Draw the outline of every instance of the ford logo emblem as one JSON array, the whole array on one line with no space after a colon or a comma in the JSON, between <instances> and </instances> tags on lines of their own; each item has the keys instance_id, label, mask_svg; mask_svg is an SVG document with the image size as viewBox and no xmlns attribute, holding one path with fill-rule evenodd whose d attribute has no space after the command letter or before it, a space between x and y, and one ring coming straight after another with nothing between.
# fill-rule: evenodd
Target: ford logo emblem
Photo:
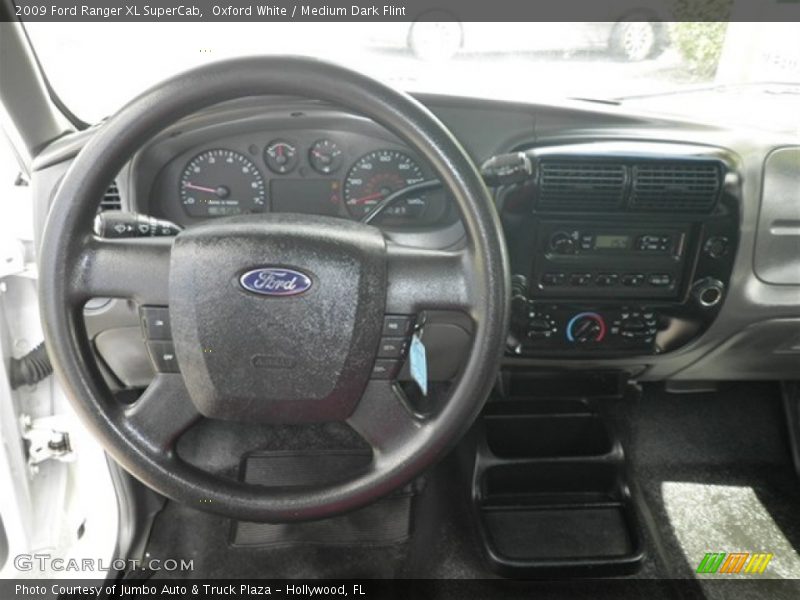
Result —
<instances>
[{"instance_id":1,"label":"ford logo emblem","mask_svg":"<svg viewBox=\"0 0 800 600\"><path fill-rule=\"evenodd\" d=\"M264 267L248 271L239 277L240 285L246 290L258 294L269 296L292 296L302 294L311 288L312 280L303 273L292 269L272 267Z\"/></svg>"}]
</instances>

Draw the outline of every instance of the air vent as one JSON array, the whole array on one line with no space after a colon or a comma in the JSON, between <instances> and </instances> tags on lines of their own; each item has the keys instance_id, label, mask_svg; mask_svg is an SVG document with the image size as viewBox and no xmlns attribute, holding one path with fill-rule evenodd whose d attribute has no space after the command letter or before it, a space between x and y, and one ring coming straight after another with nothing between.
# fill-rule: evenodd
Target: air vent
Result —
<instances>
[{"instance_id":1,"label":"air vent","mask_svg":"<svg viewBox=\"0 0 800 600\"><path fill-rule=\"evenodd\" d=\"M719 166L713 163L654 163L650 164L638 164L633 167L633 183L630 200L630 208L634 210L692 212L709 212L716 203L721 187L721 172Z\"/></svg>"},{"instance_id":2,"label":"air vent","mask_svg":"<svg viewBox=\"0 0 800 600\"><path fill-rule=\"evenodd\" d=\"M540 163L538 205L540 210L574 211L579 210L593 211L598 210L613 210L619 208L622 203L626 177L625 167L621 164L602 162L550 160Z\"/></svg>"},{"instance_id":3,"label":"air vent","mask_svg":"<svg viewBox=\"0 0 800 600\"><path fill-rule=\"evenodd\" d=\"M121 210L121 199L118 187L115 181L113 182L104 195L100 203L99 212L117 210Z\"/></svg>"}]
</instances>

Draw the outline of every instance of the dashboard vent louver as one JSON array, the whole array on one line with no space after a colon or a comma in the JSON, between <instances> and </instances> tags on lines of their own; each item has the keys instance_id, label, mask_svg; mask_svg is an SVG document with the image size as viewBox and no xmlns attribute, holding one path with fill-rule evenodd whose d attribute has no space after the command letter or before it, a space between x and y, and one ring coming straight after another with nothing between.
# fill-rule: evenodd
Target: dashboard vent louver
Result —
<instances>
[{"instance_id":1,"label":"dashboard vent louver","mask_svg":"<svg viewBox=\"0 0 800 600\"><path fill-rule=\"evenodd\" d=\"M599 210L611 210L619 208L622 203L626 180L626 171L624 165L605 162L558 160L546 160L540 163L538 205L541 210L569 211L584 210L590 211Z\"/></svg>"},{"instance_id":2,"label":"dashboard vent louver","mask_svg":"<svg viewBox=\"0 0 800 600\"><path fill-rule=\"evenodd\" d=\"M632 171L632 187L629 205L632 210L653 211L707 212L715 205L721 189L721 172L718 165L709 163L698 164L686 163L672 163L660 164L636 164Z\"/></svg>"},{"instance_id":3,"label":"dashboard vent louver","mask_svg":"<svg viewBox=\"0 0 800 600\"><path fill-rule=\"evenodd\" d=\"M116 182L112 182L108 189L101 200L98 212L102 212L116 210L121 210L121 199L118 187Z\"/></svg>"}]
</instances>

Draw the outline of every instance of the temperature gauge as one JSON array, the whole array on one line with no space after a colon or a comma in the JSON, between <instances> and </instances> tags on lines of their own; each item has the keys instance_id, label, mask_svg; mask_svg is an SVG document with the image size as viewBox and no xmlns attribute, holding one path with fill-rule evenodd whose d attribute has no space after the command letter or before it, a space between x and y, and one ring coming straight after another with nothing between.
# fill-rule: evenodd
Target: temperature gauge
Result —
<instances>
[{"instance_id":1,"label":"temperature gauge","mask_svg":"<svg viewBox=\"0 0 800 600\"><path fill-rule=\"evenodd\" d=\"M297 148L288 142L281 140L274 140L266 148L264 154L264 160L271 171L278 174L285 174L291 172L296 166L298 162Z\"/></svg>"}]
</instances>

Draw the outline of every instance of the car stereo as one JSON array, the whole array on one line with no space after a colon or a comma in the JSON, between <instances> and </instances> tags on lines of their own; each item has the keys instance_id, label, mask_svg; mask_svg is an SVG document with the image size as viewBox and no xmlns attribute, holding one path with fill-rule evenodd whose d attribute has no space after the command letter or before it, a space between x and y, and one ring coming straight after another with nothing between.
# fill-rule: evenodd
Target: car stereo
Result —
<instances>
[{"instance_id":1,"label":"car stereo","mask_svg":"<svg viewBox=\"0 0 800 600\"><path fill-rule=\"evenodd\" d=\"M558 221L541 221L536 237L539 245L534 254L529 278L539 297L579 298L585 297L661 298L673 298L681 293L692 230L689 224L633 226L620 226Z\"/></svg>"}]
</instances>

